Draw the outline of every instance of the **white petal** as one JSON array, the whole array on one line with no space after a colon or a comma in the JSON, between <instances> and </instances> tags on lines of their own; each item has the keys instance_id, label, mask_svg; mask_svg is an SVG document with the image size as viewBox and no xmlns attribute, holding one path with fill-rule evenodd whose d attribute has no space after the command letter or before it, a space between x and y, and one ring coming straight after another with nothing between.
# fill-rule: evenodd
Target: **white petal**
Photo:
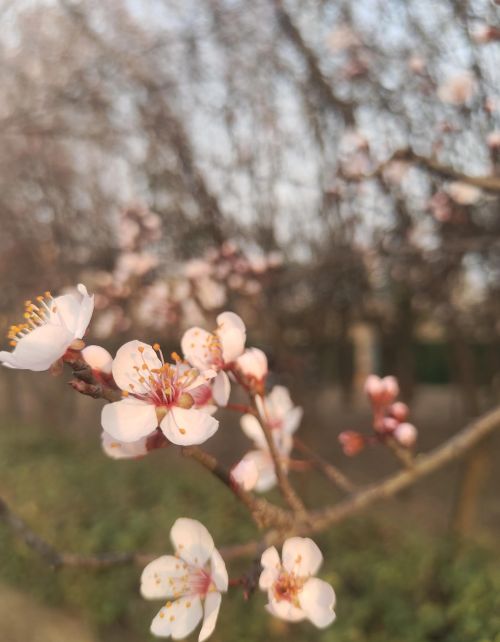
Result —
<instances>
[{"instance_id":1,"label":"white petal","mask_svg":"<svg viewBox=\"0 0 500 642\"><path fill-rule=\"evenodd\" d=\"M171 529L170 536L173 545L177 554L184 560L189 563L198 567L202 567L212 555L214 550L214 543L212 537L204 525L196 520L188 518L178 518Z\"/></svg>"},{"instance_id":2,"label":"white petal","mask_svg":"<svg viewBox=\"0 0 500 642\"><path fill-rule=\"evenodd\" d=\"M181 340L181 348L185 358L191 365L201 370L209 369L212 366L214 353L210 351L210 345L214 340L213 335L200 327L194 327L187 330L184 334Z\"/></svg>"},{"instance_id":3,"label":"white petal","mask_svg":"<svg viewBox=\"0 0 500 642\"><path fill-rule=\"evenodd\" d=\"M112 367L112 371L115 382L121 389L129 392L132 390L138 393L145 393L149 390L147 386L140 384L138 378L138 374L134 367L141 369L143 364L146 363L150 369L156 368L160 368L162 364L152 347L140 341L134 340L123 345L117 352ZM143 350L142 354L139 349Z\"/></svg>"},{"instance_id":4,"label":"white petal","mask_svg":"<svg viewBox=\"0 0 500 642\"><path fill-rule=\"evenodd\" d=\"M294 434L298 428L302 419L303 413L303 409L300 407L294 407L285 414L283 421L283 431L290 435Z\"/></svg>"},{"instance_id":5,"label":"white petal","mask_svg":"<svg viewBox=\"0 0 500 642\"><path fill-rule=\"evenodd\" d=\"M115 439L122 442L134 442L149 435L158 426L158 422L154 405L135 399L127 398L120 401L108 404L103 407L101 417L102 428Z\"/></svg>"},{"instance_id":6,"label":"white petal","mask_svg":"<svg viewBox=\"0 0 500 642\"><path fill-rule=\"evenodd\" d=\"M173 596L176 590L176 583L169 580L182 577L186 572L184 563L176 557L171 555L166 555L156 559L147 565L144 569L141 576L141 595L147 599L165 599Z\"/></svg>"},{"instance_id":7,"label":"white petal","mask_svg":"<svg viewBox=\"0 0 500 642\"><path fill-rule=\"evenodd\" d=\"M240 424L243 431L248 438L252 440L257 448L266 449L268 448L266 437L259 421L253 414L245 414L240 419Z\"/></svg>"},{"instance_id":8,"label":"white petal","mask_svg":"<svg viewBox=\"0 0 500 642\"><path fill-rule=\"evenodd\" d=\"M278 552L275 547L270 547L263 552L261 559L261 563L263 570L259 579L259 586L261 590L266 590L270 589L277 579L279 575L281 567L281 563Z\"/></svg>"},{"instance_id":9,"label":"white petal","mask_svg":"<svg viewBox=\"0 0 500 642\"><path fill-rule=\"evenodd\" d=\"M204 605L204 613L203 624L198 638L199 642L203 642L210 637L213 632L214 631L220 608L222 597L220 592L211 592L206 597Z\"/></svg>"},{"instance_id":10,"label":"white petal","mask_svg":"<svg viewBox=\"0 0 500 642\"><path fill-rule=\"evenodd\" d=\"M281 419L294 407L288 390L285 386L277 385L276 384L266 398L270 414L274 417Z\"/></svg>"},{"instance_id":11,"label":"white petal","mask_svg":"<svg viewBox=\"0 0 500 642\"><path fill-rule=\"evenodd\" d=\"M214 583L216 587L219 591L223 592L227 591L228 587L228 575L225 563L221 555L218 550L214 548L211 558L211 576Z\"/></svg>"},{"instance_id":12,"label":"white petal","mask_svg":"<svg viewBox=\"0 0 500 642\"><path fill-rule=\"evenodd\" d=\"M275 486L277 481L274 465L274 463L268 451L256 450L246 454L243 459L248 462L251 460L257 469L258 473L258 478L255 484L254 490L258 492L266 492Z\"/></svg>"},{"instance_id":13,"label":"white petal","mask_svg":"<svg viewBox=\"0 0 500 642\"><path fill-rule=\"evenodd\" d=\"M217 375L213 380L212 385L212 396L216 403L220 406L226 406L229 399L231 387L230 381L228 375L224 371L220 371Z\"/></svg>"},{"instance_id":14,"label":"white petal","mask_svg":"<svg viewBox=\"0 0 500 642\"><path fill-rule=\"evenodd\" d=\"M186 596L175 601L168 607L163 607L154 619L151 626L151 632L158 637L167 637L171 636L174 639L181 639L188 636L197 626L203 616L203 610L199 596Z\"/></svg>"},{"instance_id":15,"label":"white petal","mask_svg":"<svg viewBox=\"0 0 500 642\"><path fill-rule=\"evenodd\" d=\"M259 478L259 471L255 463L252 458L247 458L243 457L231 470L231 477L233 481L247 491L249 491L253 489L257 483Z\"/></svg>"},{"instance_id":16,"label":"white petal","mask_svg":"<svg viewBox=\"0 0 500 642\"><path fill-rule=\"evenodd\" d=\"M239 316L231 312L225 312L218 315L217 320L218 326L216 332L221 342L222 350L222 355L224 363L230 363L243 354L246 340L246 331L245 324Z\"/></svg>"},{"instance_id":17,"label":"white petal","mask_svg":"<svg viewBox=\"0 0 500 642\"><path fill-rule=\"evenodd\" d=\"M329 625L334 621L336 616L334 611L335 601L335 593L331 585L324 581L317 578L310 578L305 584L298 596L300 605L308 618L316 627L323 628Z\"/></svg>"},{"instance_id":18,"label":"white petal","mask_svg":"<svg viewBox=\"0 0 500 642\"><path fill-rule=\"evenodd\" d=\"M89 296L86 288L83 284L79 284L77 288L82 297L80 304L80 308L76 327L75 338L82 338L84 335L90 322L94 308L94 295Z\"/></svg>"},{"instance_id":19,"label":"white petal","mask_svg":"<svg viewBox=\"0 0 500 642\"><path fill-rule=\"evenodd\" d=\"M301 577L306 577L315 574L321 565L323 558L322 553L314 541L309 538L293 537L285 541L282 552L283 566L290 572L292 572Z\"/></svg>"},{"instance_id":20,"label":"white petal","mask_svg":"<svg viewBox=\"0 0 500 642\"><path fill-rule=\"evenodd\" d=\"M50 306L50 319L51 323L65 326L75 339L75 337L80 309L80 297L76 294L71 293L59 296L54 298Z\"/></svg>"},{"instance_id":21,"label":"white petal","mask_svg":"<svg viewBox=\"0 0 500 642\"><path fill-rule=\"evenodd\" d=\"M177 445L185 446L201 444L211 437L218 430L219 422L207 413L201 410L172 407L161 422L160 426L164 434L168 440Z\"/></svg>"},{"instance_id":22,"label":"white petal","mask_svg":"<svg viewBox=\"0 0 500 642\"><path fill-rule=\"evenodd\" d=\"M274 616L287 621L296 622L303 620L306 616L303 610L296 607L290 602L287 600L282 600L278 601L272 596L270 591L268 595L269 599L269 603L266 605L266 609Z\"/></svg>"},{"instance_id":23,"label":"white petal","mask_svg":"<svg viewBox=\"0 0 500 642\"><path fill-rule=\"evenodd\" d=\"M113 359L111 355L107 350L100 346L94 345L89 345L81 351L82 356L87 364L93 369L98 370L107 374L111 373Z\"/></svg>"},{"instance_id":24,"label":"white petal","mask_svg":"<svg viewBox=\"0 0 500 642\"><path fill-rule=\"evenodd\" d=\"M73 335L63 326L49 323L40 326L19 340L12 352L0 351L0 361L13 368L20 369L26 369L36 371L48 370L53 363L63 356L73 339Z\"/></svg>"},{"instance_id":25,"label":"white petal","mask_svg":"<svg viewBox=\"0 0 500 642\"><path fill-rule=\"evenodd\" d=\"M137 441L127 443L116 440L107 433L103 431L101 437L102 443L102 447L106 455L114 459L134 459L142 457L148 453L147 446L147 436Z\"/></svg>"}]
</instances>

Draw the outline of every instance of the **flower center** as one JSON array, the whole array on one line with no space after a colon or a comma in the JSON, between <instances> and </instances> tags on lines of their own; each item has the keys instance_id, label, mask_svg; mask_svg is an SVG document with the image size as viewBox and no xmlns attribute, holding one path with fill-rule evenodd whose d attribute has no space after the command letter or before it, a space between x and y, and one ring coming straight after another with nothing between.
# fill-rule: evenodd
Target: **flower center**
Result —
<instances>
[{"instance_id":1,"label":"flower center","mask_svg":"<svg viewBox=\"0 0 500 642\"><path fill-rule=\"evenodd\" d=\"M298 594L305 584L306 578L299 577L294 574L282 569L278 578L274 584L273 589L274 596L277 601L285 600L292 603L294 606L299 607Z\"/></svg>"},{"instance_id":2,"label":"flower center","mask_svg":"<svg viewBox=\"0 0 500 642\"><path fill-rule=\"evenodd\" d=\"M53 305L53 299L51 293L47 291L42 295L36 297L35 302L29 300L25 301L24 321L19 324L15 324L11 325L7 333L7 337L11 346L15 347L19 341L33 330L45 324L49 321L51 314L57 310Z\"/></svg>"},{"instance_id":3,"label":"flower center","mask_svg":"<svg viewBox=\"0 0 500 642\"><path fill-rule=\"evenodd\" d=\"M184 596L196 595L205 598L208 593L216 589L215 585L210 574L208 565L204 568L198 567L187 563L179 557L177 570L183 569L186 572L181 575L170 577L169 582L174 600Z\"/></svg>"},{"instance_id":4,"label":"flower center","mask_svg":"<svg viewBox=\"0 0 500 642\"><path fill-rule=\"evenodd\" d=\"M131 375L136 383L129 383L130 391L125 391L124 396L131 395L136 398L149 401L159 408L167 409L175 404L188 409L193 405L194 401L189 393L185 392L185 388L189 387L199 375L198 370L187 367L176 353L172 353L175 364L165 363L159 344L154 344L153 348L159 355L161 362L161 367L154 367L144 358L144 349L141 345L137 349L139 354L138 365L134 365Z\"/></svg>"}]
</instances>

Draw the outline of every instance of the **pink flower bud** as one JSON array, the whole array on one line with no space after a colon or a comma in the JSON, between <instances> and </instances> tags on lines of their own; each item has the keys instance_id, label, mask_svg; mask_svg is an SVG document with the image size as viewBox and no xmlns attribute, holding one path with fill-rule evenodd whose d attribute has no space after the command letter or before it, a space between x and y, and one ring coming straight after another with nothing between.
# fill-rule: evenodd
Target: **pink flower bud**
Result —
<instances>
[{"instance_id":1,"label":"pink flower bud","mask_svg":"<svg viewBox=\"0 0 500 642\"><path fill-rule=\"evenodd\" d=\"M412 447L415 443L417 438L418 432L416 428L413 424L407 423L400 423L397 427L393 434L396 439L402 446L407 447Z\"/></svg>"},{"instance_id":2,"label":"pink flower bud","mask_svg":"<svg viewBox=\"0 0 500 642\"><path fill-rule=\"evenodd\" d=\"M111 373L113 359L110 353L105 349L100 346L95 345L91 345L84 348L81 352L82 356L87 364L94 370L107 374Z\"/></svg>"},{"instance_id":3,"label":"pink flower bud","mask_svg":"<svg viewBox=\"0 0 500 642\"><path fill-rule=\"evenodd\" d=\"M344 454L348 456L354 456L363 450L365 446L366 441L364 436L357 432L348 430L350 431L344 431L338 435L338 439L342 447Z\"/></svg>"},{"instance_id":4,"label":"pink flower bud","mask_svg":"<svg viewBox=\"0 0 500 642\"><path fill-rule=\"evenodd\" d=\"M381 378L375 375L369 375L366 380L364 387L365 393L372 399L377 398L383 391L383 386Z\"/></svg>"},{"instance_id":5,"label":"pink flower bud","mask_svg":"<svg viewBox=\"0 0 500 642\"><path fill-rule=\"evenodd\" d=\"M398 427L399 423L395 418L391 417L384 417L375 427L376 431L383 434L390 434L394 432Z\"/></svg>"},{"instance_id":6,"label":"pink flower bud","mask_svg":"<svg viewBox=\"0 0 500 642\"><path fill-rule=\"evenodd\" d=\"M393 417L399 422L403 422L407 419L409 414L409 410L408 406L404 403L400 402L396 402L390 406L389 410L389 414Z\"/></svg>"}]
</instances>

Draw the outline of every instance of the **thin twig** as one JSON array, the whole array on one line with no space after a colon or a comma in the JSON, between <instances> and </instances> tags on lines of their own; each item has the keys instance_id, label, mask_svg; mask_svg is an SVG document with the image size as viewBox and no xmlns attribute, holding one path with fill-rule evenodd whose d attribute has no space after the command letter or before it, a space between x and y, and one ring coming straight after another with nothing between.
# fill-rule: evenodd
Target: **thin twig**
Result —
<instances>
[{"instance_id":1,"label":"thin twig","mask_svg":"<svg viewBox=\"0 0 500 642\"><path fill-rule=\"evenodd\" d=\"M325 460L302 441L302 440L294 436L294 444L295 448L310 458L317 469L321 471L324 475L344 492L351 493L355 490L355 486L339 469Z\"/></svg>"},{"instance_id":2,"label":"thin twig","mask_svg":"<svg viewBox=\"0 0 500 642\"><path fill-rule=\"evenodd\" d=\"M279 488L283 497L292 510L303 519L307 516L307 512L303 503L293 488L285 471L283 462L277 450L275 442L267 418L260 410L259 406L256 402L256 397L252 395L252 406L261 425L264 433L275 468L275 472Z\"/></svg>"}]
</instances>

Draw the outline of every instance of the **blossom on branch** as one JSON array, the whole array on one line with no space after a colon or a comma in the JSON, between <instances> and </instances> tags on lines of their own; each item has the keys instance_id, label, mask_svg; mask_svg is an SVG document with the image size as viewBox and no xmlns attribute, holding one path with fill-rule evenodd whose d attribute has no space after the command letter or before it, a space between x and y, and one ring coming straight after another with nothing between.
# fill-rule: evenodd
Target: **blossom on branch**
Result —
<instances>
[{"instance_id":1,"label":"blossom on branch","mask_svg":"<svg viewBox=\"0 0 500 642\"><path fill-rule=\"evenodd\" d=\"M25 301L24 319L22 323L11 326L8 333L10 344L14 349L12 352L0 351L0 361L7 367L17 369L26 369L34 371L41 371L48 370L54 363L58 361L75 342L79 344L78 349L82 348L81 340L84 335L92 316L94 305L94 297L89 295L86 288L83 284L78 284L76 293L66 294L53 298L49 291L33 300Z\"/></svg>"},{"instance_id":2,"label":"blossom on branch","mask_svg":"<svg viewBox=\"0 0 500 642\"><path fill-rule=\"evenodd\" d=\"M228 589L228 576L225 564L220 554L215 547L212 537L204 525L196 520L185 518L178 518L173 526L170 535L175 551L175 555L165 555L148 564L142 573L141 582L141 594L147 599L165 599L169 600L152 621L151 631L155 636L179 639L188 636L203 618L202 627L198 638L199 642L206 640L214 631L223 593Z\"/></svg>"},{"instance_id":3,"label":"blossom on branch","mask_svg":"<svg viewBox=\"0 0 500 642\"><path fill-rule=\"evenodd\" d=\"M235 369L240 382L253 393L261 395L264 394L265 382L268 372L268 363L267 358L264 352L257 348L247 348L243 354L236 359Z\"/></svg>"},{"instance_id":4,"label":"blossom on branch","mask_svg":"<svg viewBox=\"0 0 500 642\"><path fill-rule=\"evenodd\" d=\"M247 453L233 470L233 479L247 490L254 489L259 492L265 492L274 486L277 481L275 467L263 429L258 418L254 415L249 413L242 416L240 421L242 429L246 436L254 442L256 449ZM269 395L262 399L259 395L255 398L260 413L265 419L271 431L275 446L285 468L288 467L289 458L293 445L293 435L298 428L302 417L302 408L294 406L287 389L283 386L275 386Z\"/></svg>"},{"instance_id":5,"label":"blossom on branch","mask_svg":"<svg viewBox=\"0 0 500 642\"><path fill-rule=\"evenodd\" d=\"M217 315L217 329L211 333L199 327L193 327L186 331L181 340L181 346L185 359L193 366L202 371L211 369L218 373L212 382L212 394L216 403L222 406L226 406L230 392L230 382L225 370L232 363L245 351L246 331L245 325L239 316L231 312L225 312Z\"/></svg>"},{"instance_id":6,"label":"blossom on branch","mask_svg":"<svg viewBox=\"0 0 500 642\"><path fill-rule=\"evenodd\" d=\"M135 442L149 435L159 426L166 438L172 443L183 446L201 444L213 435L218 428L219 422L210 415L212 407L197 408L197 395L205 398L204 391L213 375L213 371L204 373L183 363L176 354L176 364L165 363L159 345L152 346L136 340L127 343L118 350L112 365L112 374L117 385L123 392L123 399L103 407L101 419L103 429L119 442Z\"/></svg>"},{"instance_id":7,"label":"blossom on branch","mask_svg":"<svg viewBox=\"0 0 500 642\"><path fill-rule=\"evenodd\" d=\"M320 628L324 628L332 623L336 617L334 609L336 599L334 589L326 582L314 577L321 565L323 560L322 554L315 542L309 538L293 537L286 540L283 545L281 560L275 547L271 547L265 550L261 558L261 564L263 568L259 581L259 586L261 590L267 591L269 603L265 606L271 614L281 619L293 622L309 619L314 625Z\"/></svg>"}]
</instances>

